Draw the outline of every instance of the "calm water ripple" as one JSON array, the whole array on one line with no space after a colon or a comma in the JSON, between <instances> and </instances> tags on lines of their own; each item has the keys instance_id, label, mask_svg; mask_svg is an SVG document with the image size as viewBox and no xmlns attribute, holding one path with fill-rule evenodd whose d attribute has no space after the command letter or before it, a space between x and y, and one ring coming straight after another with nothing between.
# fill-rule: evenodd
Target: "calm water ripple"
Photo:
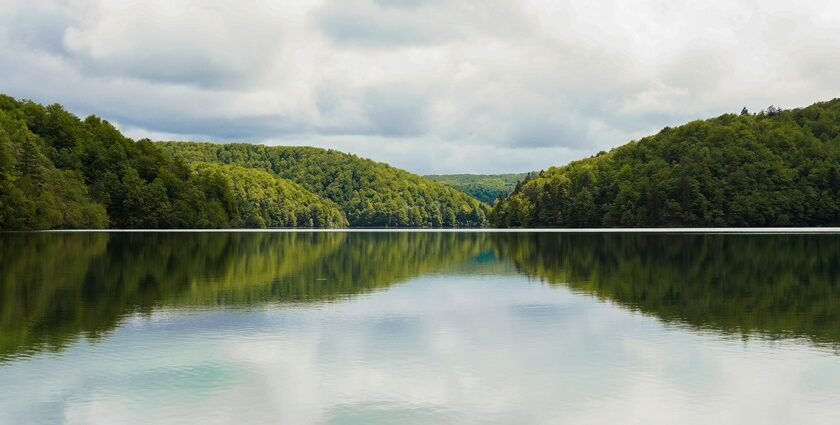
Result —
<instances>
[{"instance_id":1,"label":"calm water ripple","mask_svg":"<svg viewBox=\"0 0 840 425\"><path fill-rule=\"evenodd\" d=\"M238 233L78 233L0 234L0 424L374 424L555 423L840 424L840 235L809 235L386 233Z\"/></svg>"}]
</instances>

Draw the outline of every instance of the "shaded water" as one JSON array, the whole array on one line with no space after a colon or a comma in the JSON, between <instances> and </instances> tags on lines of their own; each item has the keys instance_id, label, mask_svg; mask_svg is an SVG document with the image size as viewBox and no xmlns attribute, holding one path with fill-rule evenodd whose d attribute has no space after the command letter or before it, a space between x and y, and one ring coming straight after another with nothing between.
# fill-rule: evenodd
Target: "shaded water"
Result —
<instances>
[{"instance_id":1,"label":"shaded water","mask_svg":"<svg viewBox=\"0 0 840 425\"><path fill-rule=\"evenodd\" d=\"M296 423L839 423L840 414L840 235L775 235L508 233L268 233L52 233L0 234L0 423Z\"/></svg>"}]
</instances>

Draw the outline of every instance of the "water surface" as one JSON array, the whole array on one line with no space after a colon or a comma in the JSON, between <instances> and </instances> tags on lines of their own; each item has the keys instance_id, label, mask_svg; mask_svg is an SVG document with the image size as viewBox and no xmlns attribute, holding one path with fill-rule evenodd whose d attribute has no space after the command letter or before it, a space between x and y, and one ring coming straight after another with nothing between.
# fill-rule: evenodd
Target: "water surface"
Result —
<instances>
[{"instance_id":1,"label":"water surface","mask_svg":"<svg viewBox=\"0 0 840 425\"><path fill-rule=\"evenodd\" d=\"M592 233L407 233L280 232L276 233L27 233L0 236L0 423L145 424L288 423L292 424L591 423L840 424L840 235L760 235Z\"/></svg>"}]
</instances>

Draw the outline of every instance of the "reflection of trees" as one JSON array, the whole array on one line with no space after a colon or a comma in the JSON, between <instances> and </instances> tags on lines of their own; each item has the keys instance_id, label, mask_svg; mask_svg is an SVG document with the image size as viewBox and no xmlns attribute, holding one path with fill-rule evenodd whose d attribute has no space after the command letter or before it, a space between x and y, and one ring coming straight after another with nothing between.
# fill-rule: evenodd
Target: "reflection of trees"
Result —
<instances>
[{"instance_id":1,"label":"reflection of trees","mask_svg":"<svg viewBox=\"0 0 840 425\"><path fill-rule=\"evenodd\" d=\"M663 320L726 333L780 337L806 337L819 344L840 345L840 244L836 235L702 235L644 234L494 233L268 233L103 233L7 234L0 237L0 358L22 352L61 348L81 334L95 338L114 328L127 313L147 313L160 306L247 306L273 302L286 303L331 300L380 289L416 276L433 273L499 274L509 272L511 263L523 273L653 315Z\"/></svg>"},{"instance_id":2,"label":"reflection of trees","mask_svg":"<svg viewBox=\"0 0 840 425\"><path fill-rule=\"evenodd\" d=\"M502 256L510 258L522 272L541 278L551 284L563 284L575 289L658 317L666 321L677 321L697 328L744 334L757 333L771 337L806 337L818 343L840 344L840 239L835 235L689 235L667 234L547 234L503 234L494 239Z\"/></svg>"},{"instance_id":3,"label":"reflection of trees","mask_svg":"<svg viewBox=\"0 0 840 425\"><path fill-rule=\"evenodd\" d=\"M150 312L154 307L169 305L209 306L215 305L240 306L272 302L298 302L327 300L383 288L416 275L454 269L481 253L484 237L479 234L447 233L135 233L63 233L59 234L13 234L0 236L0 258L4 258L4 267L0 271L0 356L20 351L45 348L58 349L81 333L93 338L112 329L125 314Z\"/></svg>"}]
</instances>

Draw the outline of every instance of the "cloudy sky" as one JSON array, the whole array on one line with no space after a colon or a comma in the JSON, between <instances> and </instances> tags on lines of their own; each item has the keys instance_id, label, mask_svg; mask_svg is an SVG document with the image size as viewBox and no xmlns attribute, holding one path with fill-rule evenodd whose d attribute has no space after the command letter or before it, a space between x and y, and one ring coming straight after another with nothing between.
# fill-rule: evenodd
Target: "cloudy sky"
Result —
<instances>
[{"instance_id":1,"label":"cloudy sky","mask_svg":"<svg viewBox=\"0 0 840 425\"><path fill-rule=\"evenodd\" d=\"M794 107L840 96L840 3L829 0L801 1L668 0L656 1L429 0L239 1L0 0L0 92L45 103L60 102L76 114L97 114L115 123L130 136L158 139L230 141L332 147L422 173L527 171L564 163L691 119L775 105Z\"/></svg>"}]
</instances>

